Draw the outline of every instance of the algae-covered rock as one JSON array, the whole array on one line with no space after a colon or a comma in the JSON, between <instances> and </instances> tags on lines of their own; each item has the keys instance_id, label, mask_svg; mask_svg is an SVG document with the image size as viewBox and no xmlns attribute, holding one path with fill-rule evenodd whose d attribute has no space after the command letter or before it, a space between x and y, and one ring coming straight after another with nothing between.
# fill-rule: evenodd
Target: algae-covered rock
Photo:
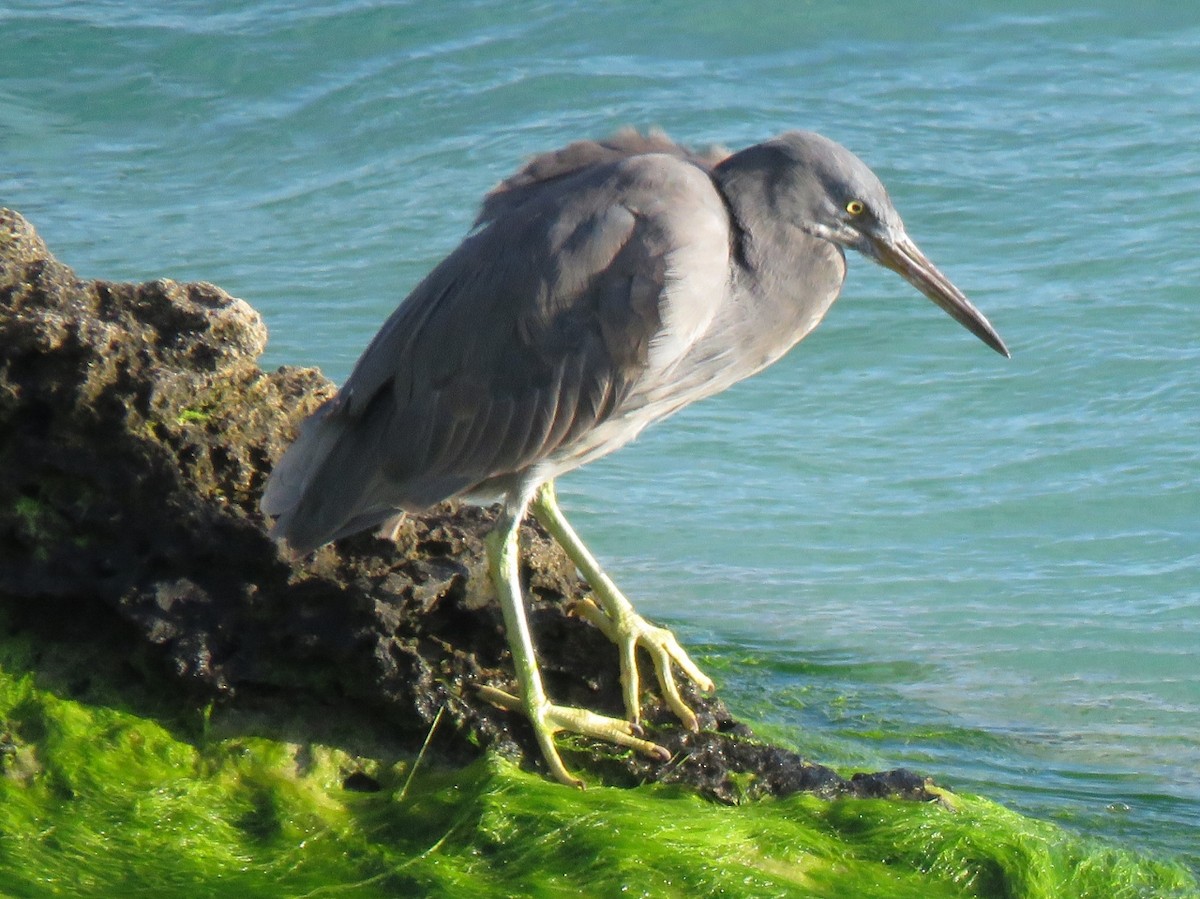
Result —
<instances>
[{"instance_id":1,"label":"algae-covered rock","mask_svg":"<svg viewBox=\"0 0 1200 899\"><path fill-rule=\"evenodd\" d=\"M445 759L461 763L490 746L539 766L524 720L477 700L473 686L486 683L514 689L500 614L487 577L482 540L495 510L441 507L403 521L394 543L363 534L324 548L298 564L283 559L268 536L257 503L267 474L303 418L335 390L315 369L286 368L266 374L256 364L267 340L262 319L248 304L209 284L159 280L139 285L80 280L52 255L24 218L5 210L0 213L0 600L12 625L53 641L68 622L115 641L111 650L131 659L143 677L192 696L221 697L215 712L252 706L265 715L303 703L351 712L398 747L417 748L438 721L432 747ZM718 700L687 692L704 728L697 736L680 729L660 704L647 705L655 739L676 754L668 766L578 739L571 741L567 762L612 783L684 782L726 802L760 794L894 795L931 799L921 779L904 771L847 780L788 751L756 742ZM563 553L531 526L522 534L531 620L549 690L558 701L621 714L616 651L593 626L565 611L583 588Z\"/></svg>"}]
</instances>

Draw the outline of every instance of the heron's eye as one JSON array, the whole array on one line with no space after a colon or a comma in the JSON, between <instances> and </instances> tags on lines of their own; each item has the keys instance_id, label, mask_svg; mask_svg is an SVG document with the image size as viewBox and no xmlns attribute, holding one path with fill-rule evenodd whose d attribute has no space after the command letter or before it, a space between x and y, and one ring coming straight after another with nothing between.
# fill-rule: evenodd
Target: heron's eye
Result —
<instances>
[{"instance_id":1,"label":"heron's eye","mask_svg":"<svg viewBox=\"0 0 1200 899\"><path fill-rule=\"evenodd\" d=\"M846 203L845 208L848 213L852 216L857 216L863 213L865 209L865 206L863 202L857 199L851 199Z\"/></svg>"}]
</instances>

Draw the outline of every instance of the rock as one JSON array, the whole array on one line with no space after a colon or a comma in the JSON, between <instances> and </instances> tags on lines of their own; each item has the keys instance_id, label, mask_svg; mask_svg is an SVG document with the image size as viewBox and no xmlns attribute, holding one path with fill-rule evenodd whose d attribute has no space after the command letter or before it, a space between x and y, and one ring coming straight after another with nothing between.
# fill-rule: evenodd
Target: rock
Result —
<instances>
[{"instance_id":1,"label":"rock","mask_svg":"<svg viewBox=\"0 0 1200 899\"><path fill-rule=\"evenodd\" d=\"M473 686L486 683L515 690L502 621L487 574L482 540L496 511L446 505L404 520L394 544L366 534L348 538L295 564L280 557L257 508L264 480L303 418L336 390L317 370L286 367L266 374L256 362L266 343L265 324L248 304L207 283L82 281L53 257L30 225L15 212L0 209L0 601L12 625L50 639L67 625L113 641L113 653L132 653L145 679L162 679L182 696L218 697L218 709L250 702L289 710L295 700L360 711L363 728L377 728L402 749L419 747L441 714L432 747L448 763L462 762L490 746L539 767L542 763L524 719L477 700ZM723 801L809 790L824 795L894 795L933 799L918 777L902 772L846 780L785 750L758 743L718 700L684 688L705 729L698 735L681 730L659 701L646 706L653 737L679 755L669 766L577 739L565 753L568 763L614 782L681 781ZM522 532L531 622L550 693L558 701L621 715L615 648L592 626L565 610L584 590L566 556L535 526Z\"/></svg>"}]
</instances>

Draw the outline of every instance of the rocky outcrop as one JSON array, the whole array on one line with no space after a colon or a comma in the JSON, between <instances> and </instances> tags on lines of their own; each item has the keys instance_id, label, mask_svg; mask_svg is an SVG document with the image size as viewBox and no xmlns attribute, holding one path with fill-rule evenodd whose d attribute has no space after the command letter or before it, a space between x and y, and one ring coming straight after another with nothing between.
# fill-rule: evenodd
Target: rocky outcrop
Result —
<instances>
[{"instance_id":1,"label":"rocky outcrop","mask_svg":"<svg viewBox=\"0 0 1200 899\"><path fill-rule=\"evenodd\" d=\"M138 285L81 280L53 257L28 223L15 212L0 209L0 603L11 626L53 641L64 628L109 641L143 678L162 681L165 689L217 697L217 709L248 702L288 709L294 700L361 712L361 723L402 748L419 747L438 720L432 745L445 761L457 764L489 746L541 765L524 720L477 699L473 686L486 683L514 690L501 617L488 580L482 542L495 510L441 507L405 520L394 543L363 534L323 548L301 563L285 560L267 535L257 504L266 477L304 417L335 390L315 369L284 368L266 374L256 364L268 338L262 320L250 306L210 284L160 280ZM919 778L905 771L843 779L784 750L761 744L714 697L686 694L700 715L703 733L687 733L657 704L646 709L654 738L677 755L666 765L578 740L565 755L567 763L617 784L664 780L688 783L719 800L810 790L823 794L931 796ZM567 559L540 530L530 526L522 534L531 620L550 694L558 701L621 714L615 649L593 626L565 611L584 590Z\"/></svg>"}]
</instances>

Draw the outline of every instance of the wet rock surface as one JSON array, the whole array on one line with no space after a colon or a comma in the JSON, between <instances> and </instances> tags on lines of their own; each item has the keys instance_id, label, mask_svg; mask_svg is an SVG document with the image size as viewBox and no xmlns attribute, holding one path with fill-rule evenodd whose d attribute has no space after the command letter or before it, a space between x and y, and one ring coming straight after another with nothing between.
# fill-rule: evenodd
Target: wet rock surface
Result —
<instances>
[{"instance_id":1,"label":"wet rock surface","mask_svg":"<svg viewBox=\"0 0 1200 899\"><path fill-rule=\"evenodd\" d=\"M491 746L537 769L542 763L524 719L477 699L474 686L485 683L516 692L501 617L487 574L482 540L496 511L447 505L404 520L393 543L363 533L293 563L279 556L256 506L266 477L304 417L336 389L317 370L286 367L267 374L256 363L267 341L264 323L249 305L208 283L82 281L53 257L28 222L14 212L0 209L0 603L11 626L52 640L66 630L106 643L140 676L188 698L215 698L215 709L338 709L404 751L416 749L433 730L432 751L448 764L461 764ZM563 741L566 764L616 785L660 781L687 784L722 802L808 790L822 796L885 796L929 800L935 795L919 777L905 770L844 778L789 751L758 742L717 698L702 696L687 684L683 691L703 724L698 735L680 729L656 697L646 696L647 730L675 756L666 764L580 739ZM565 555L534 525L522 532L524 571L531 623L548 689L555 701L621 715L616 650L596 628L567 611L586 592Z\"/></svg>"}]
</instances>

